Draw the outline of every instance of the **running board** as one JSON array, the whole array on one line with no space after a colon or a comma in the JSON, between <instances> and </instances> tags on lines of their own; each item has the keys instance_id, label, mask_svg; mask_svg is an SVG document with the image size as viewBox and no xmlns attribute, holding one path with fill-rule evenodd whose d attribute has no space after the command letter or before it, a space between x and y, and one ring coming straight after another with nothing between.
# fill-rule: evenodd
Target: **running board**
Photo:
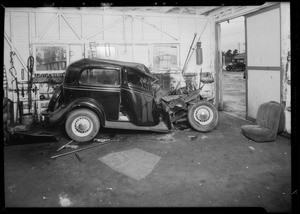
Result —
<instances>
[{"instance_id":1,"label":"running board","mask_svg":"<svg viewBox=\"0 0 300 214\"><path fill-rule=\"evenodd\" d=\"M170 131L167 127L164 122L160 122L158 125L154 126L137 126L130 122L117 122L105 121L105 128L123 129L140 130L150 131L166 133Z\"/></svg>"}]
</instances>

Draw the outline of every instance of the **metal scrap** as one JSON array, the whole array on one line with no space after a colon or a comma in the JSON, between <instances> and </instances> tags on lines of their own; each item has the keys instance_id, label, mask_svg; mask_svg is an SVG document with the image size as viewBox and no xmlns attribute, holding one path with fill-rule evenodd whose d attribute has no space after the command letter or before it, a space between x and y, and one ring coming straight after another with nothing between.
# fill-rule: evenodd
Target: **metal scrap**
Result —
<instances>
[{"instance_id":1,"label":"metal scrap","mask_svg":"<svg viewBox=\"0 0 300 214\"><path fill-rule=\"evenodd\" d=\"M113 142L115 141L113 140L111 140L111 141L98 144L89 146L82 148L71 151L64 153L55 155L51 157L52 159L63 156L67 155L81 151L89 149L103 145Z\"/></svg>"}]
</instances>

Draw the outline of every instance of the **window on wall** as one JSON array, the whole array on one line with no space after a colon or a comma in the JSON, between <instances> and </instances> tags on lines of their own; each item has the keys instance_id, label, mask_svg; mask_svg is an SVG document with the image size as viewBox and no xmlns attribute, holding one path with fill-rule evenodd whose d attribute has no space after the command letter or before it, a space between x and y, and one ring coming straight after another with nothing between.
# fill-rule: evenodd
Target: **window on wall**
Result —
<instances>
[{"instance_id":1,"label":"window on wall","mask_svg":"<svg viewBox=\"0 0 300 214\"><path fill-rule=\"evenodd\" d=\"M82 72L79 81L79 83L85 85L91 85L95 86L100 85L119 85L119 73L117 70L107 69L87 69Z\"/></svg>"},{"instance_id":2,"label":"window on wall","mask_svg":"<svg viewBox=\"0 0 300 214\"><path fill-rule=\"evenodd\" d=\"M33 48L34 52L35 62L35 69L37 72L48 71L62 71L66 70L67 66L68 58L68 47L65 45L35 45Z\"/></svg>"},{"instance_id":3,"label":"window on wall","mask_svg":"<svg viewBox=\"0 0 300 214\"><path fill-rule=\"evenodd\" d=\"M100 44L94 43L96 42L91 42L90 44L89 42L88 53L88 58L108 59L115 60L116 60L116 47L111 45L110 43Z\"/></svg>"},{"instance_id":4,"label":"window on wall","mask_svg":"<svg viewBox=\"0 0 300 214\"><path fill-rule=\"evenodd\" d=\"M177 44L154 44L153 47L153 68L155 69L162 70L166 70L178 68L179 64L179 45Z\"/></svg>"}]
</instances>

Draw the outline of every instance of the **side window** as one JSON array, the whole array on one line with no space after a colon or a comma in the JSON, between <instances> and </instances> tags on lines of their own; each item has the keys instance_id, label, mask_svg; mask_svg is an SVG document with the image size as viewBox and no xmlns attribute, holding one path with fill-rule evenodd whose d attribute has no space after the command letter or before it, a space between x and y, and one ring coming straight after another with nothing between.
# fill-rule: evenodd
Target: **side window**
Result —
<instances>
[{"instance_id":1,"label":"side window","mask_svg":"<svg viewBox=\"0 0 300 214\"><path fill-rule=\"evenodd\" d=\"M149 78L148 78L145 76L129 69L128 70L127 75L127 79L129 84L144 88L145 89L149 91L151 90L151 84Z\"/></svg>"},{"instance_id":2,"label":"side window","mask_svg":"<svg viewBox=\"0 0 300 214\"><path fill-rule=\"evenodd\" d=\"M119 85L119 73L117 70L103 69L87 69L82 72L79 81L79 83L85 85Z\"/></svg>"}]
</instances>

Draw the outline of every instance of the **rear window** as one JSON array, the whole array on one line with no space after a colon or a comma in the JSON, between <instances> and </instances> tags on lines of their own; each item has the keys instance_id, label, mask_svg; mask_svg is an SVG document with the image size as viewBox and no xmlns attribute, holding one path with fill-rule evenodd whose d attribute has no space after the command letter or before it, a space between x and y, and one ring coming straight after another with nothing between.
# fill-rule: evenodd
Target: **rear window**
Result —
<instances>
[{"instance_id":1,"label":"rear window","mask_svg":"<svg viewBox=\"0 0 300 214\"><path fill-rule=\"evenodd\" d=\"M107 69L85 69L81 74L79 81L80 84L87 85L119 85L119 73L117 70Z\"/></svg>"}]
</instances>

